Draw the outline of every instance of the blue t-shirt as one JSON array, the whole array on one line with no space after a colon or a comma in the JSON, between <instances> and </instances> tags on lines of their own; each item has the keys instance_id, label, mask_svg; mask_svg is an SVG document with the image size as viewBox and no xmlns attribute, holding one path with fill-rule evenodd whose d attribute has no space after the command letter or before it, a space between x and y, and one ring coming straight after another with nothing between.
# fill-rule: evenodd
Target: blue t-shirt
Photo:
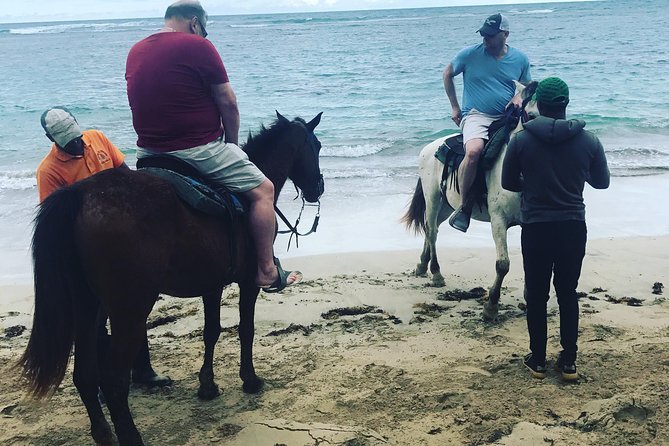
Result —
<instances>
[{"instance_id":1,"label":"blue t-shirt","mask_svg":"<svg viewBox=\"0 0 669 446\"><path fill-rule=\"evenodd\" d=\"M501 115L515 92L514 80L524 83L531 81L529 59L525 54L518 50L509 46L507 52L502 59L498 59L488 54L483 43L462 49L451 62L454 76L463 73L463 97L462 112L464 117L472 108L489 115Z\"/></svg>"}]
</instances>

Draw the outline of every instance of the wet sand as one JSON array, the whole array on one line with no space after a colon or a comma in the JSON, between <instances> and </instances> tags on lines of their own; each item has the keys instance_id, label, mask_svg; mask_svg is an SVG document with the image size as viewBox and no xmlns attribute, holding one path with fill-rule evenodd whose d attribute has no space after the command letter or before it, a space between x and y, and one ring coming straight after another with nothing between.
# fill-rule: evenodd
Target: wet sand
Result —
<instances>
[{"instance_id":1,"label":"wet sand","mask_svg":"<svg viewBox=\"0 0 669 446\"><path fill-rule=\"evenodd\" d=\"M131 388L130 404L140 431L148 445L374 445L488 445L578 445L669 444L669 304L663 294L653 294L654 283L669 284L669 237L597 239L589 242L581 280L580 383L566 385L552 369L545 380L532 379L521 364L528 344L522 301L522 271L518 248L511 248L511 270L504 285L498 321L486 324L481 318L481 301L458 292L491 285L494 268L493 248L439 250L447 286L436 289L411 273L419 256L417 250L326 255L285 259L284 266L303 270L305 282L279 295L260 294L256 315L255 366L267 385L260 395L244 395L238 375L239 347L234 328L238 321L235 287L226 290L221 308L223 330L215 357L216 379L222 390L221 397L207 403L196 399L197 375L201 362L203 313L200 300L165 297L157 303L148 321L157 325L149 330L154 367L176 380L170 389ZM0 445L91 444L87 417L69 373L51 401L36 403L24 399L24 390L12 366L26 345L30 328L19 334L18 325L30 326L32 290L29 285L2 286L0 359ZM549 363L559 351L557 305L553 296L549 305ZM165 315L175 316L175 321L160 324Z\"/></svg>"}]
</instances>

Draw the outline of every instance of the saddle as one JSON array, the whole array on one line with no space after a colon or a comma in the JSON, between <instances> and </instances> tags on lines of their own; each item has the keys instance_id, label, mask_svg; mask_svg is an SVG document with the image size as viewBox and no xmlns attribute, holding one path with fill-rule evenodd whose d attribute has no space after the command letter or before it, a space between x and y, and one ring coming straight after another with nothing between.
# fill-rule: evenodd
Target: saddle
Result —
<instances>
[{"instance_id":1,"label":"saddle","mask_svg":"<svg viewBox=\"0 0 669 446\"><path fill-rule=\"evenodd\" d=\"M478 165L477 174L472 187L473 197L476 197L476 203L480 206L484 204L487 193L487 188L485 181L484 173L493 167L503 148L508 142L512 131L518 124L523 109L510 107L503 117L491 123L488 129L488 141L485 146ZM448 138L444 142L435 152L435 157L445 165L442 175L441 185L447 184L450 175L451 184L455 186L456 191L460 194L457 171L465 155L462 133L458 133Z\"/></svg>"},{"instance_id":2,"label":"saddle","mask_svg":"<svg viewBox=\"0 0 669 446\"><path fill-rule=\"evenodd\" d=\"M233 219L244 215L246 211L243 201L225 187L208 183L197 170L183 160L167 155L156 155L139 159L136 164L137 170L165 179L173 186L178 196L190 207L206 214Z\"/></svg>"}]
</instances>

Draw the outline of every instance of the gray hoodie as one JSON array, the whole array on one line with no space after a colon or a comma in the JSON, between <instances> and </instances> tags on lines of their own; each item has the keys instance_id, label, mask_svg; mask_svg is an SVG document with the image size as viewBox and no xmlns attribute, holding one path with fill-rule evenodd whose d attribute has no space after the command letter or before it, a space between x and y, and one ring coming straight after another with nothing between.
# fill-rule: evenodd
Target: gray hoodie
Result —
<instances>
[{"instance_id":1,"label":"gray hoodie","mask_svg":"<svg viewBox=\"0 0 669 446\"><path fill-rule=\"evenodd\" d=\"M585 122L576 119L566 120L540 116L525 124L509 143L503 165L502 178L502 188L522 193L521 208L521 223L532 223L574 220L585 221L585 206L583 200L584 183L587 182L596 189L604 189L609 186L610 176L603 148L598 138L589 131L584 130Z\"/></svg>"}]
</instances>

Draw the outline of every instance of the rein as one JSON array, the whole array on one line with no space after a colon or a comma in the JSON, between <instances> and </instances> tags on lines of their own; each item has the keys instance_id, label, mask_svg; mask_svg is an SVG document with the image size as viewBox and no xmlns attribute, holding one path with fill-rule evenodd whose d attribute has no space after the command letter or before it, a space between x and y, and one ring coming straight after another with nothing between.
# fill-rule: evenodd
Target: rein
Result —
<instances>
[{"instance_id":1,"label":"rein","mask_svg":"<svg viewBox=\"0 0 669 446\"><path fill-rule=\"evenodd\" d=\"M294 225L291 224L287 218L275 204L274 208L276 213L289 229L277 231L278 234L291 234L288 243L287 251L289 250L294 235L297 247L299 249L299 236L306 236L316 232L319 223L320 215L320 200L314 205L306 203L305 199L301 195L302 202L302 206ZM311 229L305 233L300 233L298 230L298 226L300 222L305 206L317 206L317 210Z\"/></svg>"}]
</instances>

